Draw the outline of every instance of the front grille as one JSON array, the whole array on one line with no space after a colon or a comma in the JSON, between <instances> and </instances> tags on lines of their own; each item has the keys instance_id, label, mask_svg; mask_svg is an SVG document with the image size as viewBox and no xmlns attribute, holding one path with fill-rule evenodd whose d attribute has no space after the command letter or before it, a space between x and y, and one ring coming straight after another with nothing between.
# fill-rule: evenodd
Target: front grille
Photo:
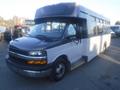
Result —
<instances>
[{"instance_id":1,"label":"front grille","mask_svg":"<svg viewBox=\"0 0 120 90\"><path fill-rule=\"evenodd\" d=\"M22 66L27 68L25 69L36 70L40 70L46 68L46 65L30 65L26 64L26 62L27 60L22 57L16 54L28 55L29 54L25 51L17 48L13 46L9 46L9 59L13 62L21 66L22 68ZM12 52L13 52L13 53L12 54ZM14 53L15 53L15 54L14 55Z\"/></svg>"},{"instance_id":2,"label":"front grille","mask_svg":"<svg viewBox=\"0 0 120 90\"><path fill-rule=\"evenodd\" d=\"M13 55L9 53L9 57L11 61L19 64L25 64L26 60L19 57Z\"/></svg>"},{"instance_id":3,"label":"front grille","mask_svg":"<svg viewBox=\"0 0 120 90\"><path fill-rule=\"evenodd\" d=\"M10 45L9 47L9 56L10 60L16 63L21 64L25 64L26 60L21 57L21 58L11 53L10 52L13 52L24 55L28 55L28 52L20 49L14 46Z\"/></svg>"},{"instance_id":4,"label":"front grille","mask_svg":"<svg viewBox=\"0 0 120 90\"><path fill-rule=\"evenodd\" d=\"M9 51L11 51L19 54L28 55L28 52L24 50L18 48L14 46L9 45L11 46L9 46Z\"/></svg>"},{"instance_id":5,"label":"front grille","mask_svg":"<svg viewBox=\"0 0 120 90\"><path fill-rule=\"evenodd\" d=\"M18 64L16 65L20 65L20 67L25 69L32 70L42 70L46 69L48 65L29 65L25 62L28 61L24 59L16 56L12 54L9 53L9 60L13 61L11 62Z\"/></svg>"}]
</instances>

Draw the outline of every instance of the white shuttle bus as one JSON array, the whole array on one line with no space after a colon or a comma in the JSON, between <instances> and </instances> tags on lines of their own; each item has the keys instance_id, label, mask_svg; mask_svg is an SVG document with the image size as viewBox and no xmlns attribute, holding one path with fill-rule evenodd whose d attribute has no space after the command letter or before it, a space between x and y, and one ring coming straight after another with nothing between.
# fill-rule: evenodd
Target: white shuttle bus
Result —
<instances>
[{"instance_id":1,"label":"white shuttle bus","mask_svg":"<svg viewBox=\"0 0 120 90\"><path fill-rule=\"evenodd\" d=\"M35 20L35 24L27 36L22 37L17 39L10 42L9 48L9 52L7 60L8 67L12 70L18 73L26 76L35 77L39 77L50 76L55 80L60 80L64 77L65 73L69 71L74 69L82 64L90 61L110 46L111 36L110 31L108 27L110 23L110 21L106 18L82 6L79 6L74 3L61 3L59 4L51 5L40 8L36 11Z\"/></svg>"}]
</instances>

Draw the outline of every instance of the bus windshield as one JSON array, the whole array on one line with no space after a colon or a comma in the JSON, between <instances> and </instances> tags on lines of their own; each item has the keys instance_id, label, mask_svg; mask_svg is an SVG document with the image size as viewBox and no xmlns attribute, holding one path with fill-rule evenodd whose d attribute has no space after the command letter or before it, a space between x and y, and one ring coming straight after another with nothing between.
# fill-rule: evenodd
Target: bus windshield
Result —
<instances>
[{"instance_id":1,"label":"bus windshield","mask_svg":"<svg viewBox=\"0 0 120 90\"><path fill-rule=\"evenodd\" d=\"M31 36L36 37L46 37L50 39L57 39L61 38L64 32L66 25L66 23L56 22L45 22L43 23L38 24L34 26L33 26L28 34Z\"/></svg>"}]
</instances>

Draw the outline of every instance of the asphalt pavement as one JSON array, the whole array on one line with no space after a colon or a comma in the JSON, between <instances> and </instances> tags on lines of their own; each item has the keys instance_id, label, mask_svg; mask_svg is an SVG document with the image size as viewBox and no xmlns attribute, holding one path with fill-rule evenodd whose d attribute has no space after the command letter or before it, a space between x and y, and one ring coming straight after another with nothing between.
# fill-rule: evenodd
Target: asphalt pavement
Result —
<instances>
[{"instance_id":1,"label":"asphalt pavement","mask_svg":"<svg viewBox=\"0 0 120 90\"><path fill-rule=\"evenodd\" d=\"M48 79L49 78L44 78L34 79L22 77L12 72L9 69L6 65L5 61L5 57L7 53L7 50L8 44L4 42L0 42L0 90L120 90L120 38L114 38L112 40L110 48L103 54L103 53L96 57L90 62L72 71L65 76L64 79L58 82L54 82Z\"/></svg>"}]
</instances>

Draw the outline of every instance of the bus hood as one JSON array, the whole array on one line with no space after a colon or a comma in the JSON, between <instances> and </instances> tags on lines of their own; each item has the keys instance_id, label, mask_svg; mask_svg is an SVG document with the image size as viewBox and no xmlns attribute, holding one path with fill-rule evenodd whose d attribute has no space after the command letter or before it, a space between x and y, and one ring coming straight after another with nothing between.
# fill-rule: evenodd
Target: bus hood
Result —
<instances>
[{"instance_id":1,"label":"bus hood","mask_svg":"<svg viewBox=\"0 0 120 90\"><path fill-rule=\"evenodd\" d=\"M14 40L10 42L10 46L13 46L20 49L29 51L30 50L36 50L42 48L48 48L46 47L50 44L47 43L51 43L43 40L37 39L39 38L27 37L21 37L23 38L19 38Z\"/></svg>"}]
</instances>

